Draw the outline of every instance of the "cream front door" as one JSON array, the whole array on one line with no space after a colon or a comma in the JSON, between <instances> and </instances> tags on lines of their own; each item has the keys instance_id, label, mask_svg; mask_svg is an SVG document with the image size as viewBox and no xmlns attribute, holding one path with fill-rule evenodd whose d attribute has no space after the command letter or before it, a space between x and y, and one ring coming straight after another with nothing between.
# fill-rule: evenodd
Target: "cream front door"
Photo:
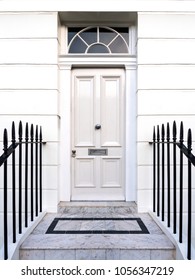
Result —
<instances>
[{"instance_id":1,"label":"cream front door","mask_svg":"<svg viewBox=\"0 0 195 280\"><path fill-rule=\"evenodd\" d=\"M71 200L125 200L124 181L124 127L124 69L92 69L76 69L72 71L72 189Z\"/></svg>"}]
</instances>

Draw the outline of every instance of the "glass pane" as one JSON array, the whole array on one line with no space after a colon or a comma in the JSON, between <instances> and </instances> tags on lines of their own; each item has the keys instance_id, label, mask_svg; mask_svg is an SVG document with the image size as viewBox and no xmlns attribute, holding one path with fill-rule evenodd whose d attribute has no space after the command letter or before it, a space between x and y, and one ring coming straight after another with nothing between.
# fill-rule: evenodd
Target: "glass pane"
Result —
<instances>
[{"instance_id":1,"label":"glass pane","mask_svg":"<svg viewBox=\"0 0 195 280\"><path fill-rule=\"evenodd\" d=\"M114 32L108 29L104 28L100 28L99 41L107 45L108 44L114 39L114 36L115 38L117 34Z\"/></svg>"},{"instance_id":2,"label":"glass pane","mask_svg":"<svg viewBox=\"0 0 195 280\"><path fill-rule=\"evenodd\" d=\"M78 32L82 30L82 28L68 28L68 46L69 44L72 39Z\"/></svg>"},{"instance_id":3,"label":"glass pane","mask_svg":"<svg viewBox=\"0 0 195 280\"><path fill-rule=\"evenodd\" d=\"M96 45L92 45L88 50L88 53L109 53L109 51L107 47L103 45L99 44L94 44Z\"/></svg>"},{"instance_id":4,"label":"glass pane","mask_svg":"<svg viewBox=\"0 0 195 280\"><path fill-rule=\"evenodd\" d=\"M126 45L122 38L119 35L113 42L113 43L109 45L109 49L110 48L112 53L128 53L128 50Z\"/></svg>"},{"instance_id":5,"label":"glass pane","mask_svg":"<svg viewBox=\"0 0 195 280\"><path fill-rule=\"evenodd\" d=\"M81 37L85 40L88 45L90 45L96 42L97 42L97 28L91 28L81 33L80 34Z\"/></svg>"},{"instance_id":6,"label":"glass pane","mask_svg":"<svg viewBox=\"0 0 195 280\"><path fill-rule=\"evenodd\" d=\"M85 53L87 46L79 37L76 37L72 43L69 50L69 53Z\"/></svg>"},{"instance_id":7,"label":"glass pane","mask_svg":"<svg viewBox=\"0 0 195 280\"><path fill-rule=\"evenodd\" d=\"M118 33L122 35L122 36L126 41L129 46L129 28L125 27L120 27L118 28L114 28Z\"/></svg>"}]
</instances>

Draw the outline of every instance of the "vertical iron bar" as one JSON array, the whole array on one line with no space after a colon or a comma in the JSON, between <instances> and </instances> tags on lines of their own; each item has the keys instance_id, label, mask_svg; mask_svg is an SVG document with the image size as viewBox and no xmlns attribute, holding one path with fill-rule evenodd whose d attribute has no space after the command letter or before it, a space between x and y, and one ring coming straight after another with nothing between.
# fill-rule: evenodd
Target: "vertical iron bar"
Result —
<instances>
[{"instance_id":1,"label":"vertical iron bar","mask_svg":"<svg viewBox=\"0 0 195 280\"><path fill-rule=\"evenodd\" d=\"M26 123L25 134L25 227L28 227L28 144L29 136L28 123Z\"/></svg>"},{"instance_id":2,"label":"vertical iron bar","mask_svg":"<svg viewBox=\"0 0 195 280\"><path fill-rule=\"evenodd\" d=\"M166 137L167 141L167 226L170 227L170 127L168 122L167 124L167 139Z\"/></svg>"},{"instance_id":3,"label":"vertical iron bar","mask_svg":"<svg viewBox=\"0 0 195 280\"><path fill-rule=\"evenodd\" d=\"M191 195L192 191L191 186L191 163L189 159L188 161L188 221L187 238L187 257L190 261L191 257L191 219L192 221L191 214L192 209L191 204L191 199L192 201ZM191 154L192 146L192 136L191 129L189 129L188 132L187 146L188 150L188 154Z\"/></svg>"},{"instance_id":4,"label":"vertical iron bar","mask_svg":"<svg viewBox=\"0 0 195 280\"><path fill-rule=\"evenodd\" d=\"M40 181L39 180L40 193L39 197L40 201L40 212L42 212L42 129L40 126L40 131L39 138L40 142L39 155L39 179Z\"/></svg>"},{"instance_id":5,"label":"vertical iron bar","mask_svg":"<svg viewBox=\"0 0 195 280\"><path fill-rule=\"evenodd\" d=\"M182 239L183 223L183 153L181 149L180 150L180 188L179 205L179 242L182 243ZM180 143L182 147L184 141L183 138L183 122L181 122L180 129Z\"/></svg>"},{"instance_id":6,"label":"vertical iron bar","mask_svg":"<svg viewBox=\"0 0 195 280\"><path fill-rule=\"evenodd\" d=\"M176 231L177 223L177 203L176 194L177 196L176 189L176 140L177 132L176 123L174 120L173 127L173 233L176 234L177 230Z\"/></svg>"},{"instance_id":7,"label":"vertical iron bar","mask_svg":"<svg viewBox=\"0 0 195 280\"><path fill-rule=\"evenodd\" d=\"M34 128L32 123L30 131L31 148L31 167L30 165L31 173L31 221L35 220L34 219L34 185L33 187L34 183L34 179L33 181L34 174L33 170L34 160L33 154L34 154L33 144L34 136Z\"/></svg>"},{"instance_id":8,"label":"vertical iron bar","mask_svg":"<svg viewBox=\"0 0 195 280\"><path fill-rule=\"evenodd\" d=\"M16 183L15 166L15 149L12 154L12 217L13 235L13 243L17 242L16 241ZM15 130L15 124L16 123L12 122L12 144L14 147L16 143Z\"/></svg>"},{"instance_id":9,"label":"vertical iron bar","mask_svg":"<svg viewBox=\"0 0 195 280\"><path fill-rule=\"evenodd\" d=\"M156 137L155 128L154 126L153 133L153 212L157 211L156 210L156 143L155 145Z\"/></svg>"},{"instance_id":10,"label":"vertical iron bar","mask_svg":"<svg viewBox=\"0 0 195 280\"><path fill-rule=\"evenodd\" d=\"M20 120L19 127L19 234L23 233L22 232L22 123Z\"/></svg>"},{"instance_id":11,"label":"vertical iron bar","mask_svg":"<svg viewBox=\"0 0 195 280\"><path fill-rule=\"evenodd\" d=\"M4 163L4 258L5 260L8 259L8 219L7 214L8 216L7 201L8 199L7 194L7 159ZM8 136L6 128L4 131L3 140L4 151L5 155L7 153L8 143Z\"/></svg>"},{"instance_id":12,"label":"vertical iron bar","mask_svg":"<svg viewBox=\"0 0 195 280\"><path fill-rule=\"evenodd\" d=\"M164 204L165 200L164 202L165 193L164 195L165 191L164 178L164 169L165 165L164 154L164 147L165 135L165 131L164 124L162 124L161 136L162 142L162 153L161 151L162 155L162 198L161 202L162 206L161 209L161 213L162 217L161 218L163 222L164 220L164 206L165 202Z\"/></svg>"},{"instance_id":13,"label":"vertical iron bar","mask_svg":"<svg viewBox=\"0 0 195 280\"><path fill-rule=\"evenodd\" d=\"M38 126L36 126L35 137L35 215L38 216Z\"/></svg>"},{"instance_id":14,"label":"vertical iron bar","mask_svg":"<svg viewBox=\"0 0 195 280\"><path fill-rule=\"evenodd\" d=\"M157 216L161 215L160 214L160 137L159 124L157 127Z\"/></svg>"}]
</instances>

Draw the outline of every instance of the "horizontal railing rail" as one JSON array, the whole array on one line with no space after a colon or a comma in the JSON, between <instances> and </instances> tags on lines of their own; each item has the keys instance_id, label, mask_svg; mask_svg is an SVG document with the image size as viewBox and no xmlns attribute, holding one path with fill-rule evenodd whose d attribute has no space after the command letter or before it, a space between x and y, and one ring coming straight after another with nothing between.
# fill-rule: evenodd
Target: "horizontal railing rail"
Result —
<instances>
[{"instance_id":1,"label":"horizontal railing rail","mask_svg":"<svg viewBox=\"0 0 195 280\"><path fill-rule=\"evenodd\" d=\"M4 129L3 138L3 148L4 152L0 158L0 164L3 168L3 225L4 255L4 259L8 259L9 244L8 237L8 214L11 214L12 219L12 227L10 230L12 233L12 243L17 243L16 237L17 233L22 234L24 226L26 229L29 225L29 216L32 223L36 215L36 218L41 211L42 213L42 147L43 143L42 138L42 128L31 124L30 129L30 135L29 132L29 126L26 122L25 130L25 134L23 137L23 126L21 120L18 129L18 141L16 141L15 122L12 123L11 140L11 144L8 148L8 134L7 129ZM8 197L8 178L11 183L11 197ZM11 171L8 176L8 160L11 156ZM11 213L8 210L8 198L12 201L12 206ZM18 166L18 180L16 183L16 166ZM16 192L18 192L17 199L18 208L16 210ZM18 159L17 164L16 163L16 154ZM29 203L30 205L30 212L29 209ZM30 184L28 183L30 178ZM23 219L23 214L24 216L24 222Z\"/></svg>"},{"instance_id":2,"label":"horizontal railing rail","mask_svg":"<svg viewBox=\"0 0 195 280\"><path fill-rule=\"evenodd\" d=\"M183 234L184 228L183 217L184 213L183 209L186 202L187 206L187 259L191 259L192 221L192 176L191 165L195 166L195 157L192 153L192 134L191 129L188 129L187 138L187 147L184 143L184 133L183 122L181 122L180 127L179 139L177 139L177 128L175 120L173 123L172 134L170 132L170 125L168 122L165 130L165 125L162 123L161 130L159 125L155 126L153 132L153 142L149 142L153 144L153 211L164 222L166 213L167 227L170 228L172 222L173 234L179 233L179 242L183 244ZM184 170L183 155L187 158L187 200L184 201ZM179 166L179 182L177 182L177 166ZM179 152L179 161L177 161L178 154ZM165 191L165 183L167 187ZM177 196L177 192L179 192L179 196ZM165 207L165 201L166 203L166 210Z\"/></svg>"}]
</instances>

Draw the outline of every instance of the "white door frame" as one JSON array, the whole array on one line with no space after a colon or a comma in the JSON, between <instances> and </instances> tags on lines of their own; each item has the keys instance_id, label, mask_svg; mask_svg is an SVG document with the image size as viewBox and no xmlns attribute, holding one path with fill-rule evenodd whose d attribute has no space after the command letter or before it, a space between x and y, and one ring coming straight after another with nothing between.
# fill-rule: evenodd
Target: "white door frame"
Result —
<instances>
[{"instance_id":1,"label":"white door frame","mask_svg":"<svg viewBox=\"0 0 195 280\"><path fill-rule=\"evenodd\" d=\"M137 201L137 181L136 138L137 131L136 126L137 109L136 98L136 61L135 57L125 56L116 56L112 57L106 56L68 56L70 55L60 57L59 67L60 69L60 82L59 105L59 116L60 114L59 122L60 134L59 139L60 143L59 156L59 201L70 201L71 193L71 128L71 88L72 68L77 67L77 68L88 67L99 67L103 68L124 67L125 71L125 149L125 191L126 201Z\"/></svg>"}]
</instances>

